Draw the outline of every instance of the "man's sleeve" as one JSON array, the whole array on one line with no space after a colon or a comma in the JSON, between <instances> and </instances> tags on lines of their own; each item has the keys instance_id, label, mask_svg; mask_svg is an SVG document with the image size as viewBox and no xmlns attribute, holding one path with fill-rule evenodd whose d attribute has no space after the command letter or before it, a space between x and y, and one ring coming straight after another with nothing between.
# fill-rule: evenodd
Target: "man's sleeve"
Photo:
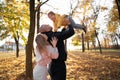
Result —
<instances>
[{"instance_id":1,"label":"man's sleeve","mask_svg":"<svg viewBox=\"0 0 120 80\"><path fill-rule=\"evenodd\" d=\"M73 36L75 32L74 31L73 27L70 25L68 25L68 29L64 29L64 30L60 32L56 32L55 35L58 39L64 40L72 36L72 34Z\"/></svg>"}]
</instances>

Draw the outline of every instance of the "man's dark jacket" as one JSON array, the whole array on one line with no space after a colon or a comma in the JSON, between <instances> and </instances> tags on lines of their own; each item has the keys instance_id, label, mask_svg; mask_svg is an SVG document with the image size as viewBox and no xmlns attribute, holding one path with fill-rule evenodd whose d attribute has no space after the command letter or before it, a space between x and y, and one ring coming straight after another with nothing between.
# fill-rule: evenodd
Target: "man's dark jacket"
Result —
<instances>
[{"instance_id":1,"label":"man's dark jacket","mask_svg":"<svg viewBox=\"0 0 120 80\"><path fill-rule=\"evenodd\" d=\"M43 32L48 36L48 40L50 43L51 38L55 36L56 38L57 36L58 41L56 46L57 46L59 54L59 55L58 59L55 60L60 61L66 61L67 57L67 54L65 49L64 40L72 36L73 34L74 36L74 30L72 26L70 25L69 24L68 29L65 30L64 28L61 32L53 32L51 31L47 32ZM53 59L53 61L54 61L54 60Z\"/></svg>"}]
</instances>

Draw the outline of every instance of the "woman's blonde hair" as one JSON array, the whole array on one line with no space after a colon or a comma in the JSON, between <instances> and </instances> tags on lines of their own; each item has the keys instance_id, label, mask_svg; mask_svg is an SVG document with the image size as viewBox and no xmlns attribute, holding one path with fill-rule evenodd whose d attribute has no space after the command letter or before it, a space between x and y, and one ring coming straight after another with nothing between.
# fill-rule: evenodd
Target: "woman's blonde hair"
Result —
<instances>
[{"instance_id":1,"label":"woman's blonde hair","mask_svg":"<svg viewBox=\"0 0 120 80\"><path fill-rule=\"evenodd\" d=\"M46 46L50 45L48 41L42 36L44 35L38 34L35 39L37 46L38 50L39 48L40 53L41 53L45 52L46 54L47 50Z\"/></svg>"}]
</instances>

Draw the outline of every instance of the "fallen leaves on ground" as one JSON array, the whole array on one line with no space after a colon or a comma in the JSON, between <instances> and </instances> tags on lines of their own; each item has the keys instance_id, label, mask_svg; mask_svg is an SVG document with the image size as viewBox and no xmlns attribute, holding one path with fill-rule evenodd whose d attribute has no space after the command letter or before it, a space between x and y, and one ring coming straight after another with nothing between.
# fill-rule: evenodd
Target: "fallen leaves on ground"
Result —
<instances>
[{"instance_id":1,"label":"fallen leaves on ground","mask_svg":"<svg viewBox=\"0 0 120 80\"><path fill-rule=\"evenodd\" d=\"M120 52L118 56L105 55L97 53L80 53L80 51L71 51L73 52L69 52L68 59L66 63L67 63L67 80L120 80Z\"/></svg>"},{"instance_id":2,"label":"fallen leaves on ground","mask_svg":"<svg viewBox=\"0 0 120 80\"><path fill-rule=\"evenodd\" d=\"M66 62L67 66L67 80L120 80L120 53L117 55L107 55L96 53L90 53L92 52L85 53L85 52L83 53L79 51L71 51L69 52L68 53L68 58ZM0 57L0 80L26 80L25 77L25 55L20 55L20 57L16 58L15 55L9 55L8 53L9 57ZM3 53L0 53L0 55L2 54L3 56ZM113 52L112 54L114 54Z\"/></svg>"}]
</instances>

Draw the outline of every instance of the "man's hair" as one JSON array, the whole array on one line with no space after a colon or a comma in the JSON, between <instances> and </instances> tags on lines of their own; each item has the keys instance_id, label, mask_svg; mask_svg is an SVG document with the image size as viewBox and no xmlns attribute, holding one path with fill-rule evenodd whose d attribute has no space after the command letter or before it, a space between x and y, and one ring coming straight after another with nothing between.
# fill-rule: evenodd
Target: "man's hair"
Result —
<instances>
[{"instance_id":1,"label":"man's hair","mask_svg":"<svg viewBox=\"0 0 120 80\"><path fill-rule=\"evenodd\" d=\"M52 11L51 10L48 14L48 15L52 15L50 14L54 15L56 14Z\"/></svg>"},{"instance_id":2,"label":"man's hair","mask_svg":"<svg viewBox=\"0 0 120 80\"><path fill-rule=\"evenodd\" d=\"M41 25L40 29L39 27L39 32L45 32L45 26L47 25Z\"/></svg>"},{"instance_id":3,"label":"man's hair","mask_svg":"<svg viewBox=\"0 0 120 80\"><path fill-rule=\"evenodd\" d=\"M43 26L42 24L40 28L39 26L39 32L42 32L40 33L44 32L48 32L47 28L48 29L47 25L48 27L48 24L43 24ZM51 26L49 31L52 31L52 27Z\"/></svg>"}]
</instances>

